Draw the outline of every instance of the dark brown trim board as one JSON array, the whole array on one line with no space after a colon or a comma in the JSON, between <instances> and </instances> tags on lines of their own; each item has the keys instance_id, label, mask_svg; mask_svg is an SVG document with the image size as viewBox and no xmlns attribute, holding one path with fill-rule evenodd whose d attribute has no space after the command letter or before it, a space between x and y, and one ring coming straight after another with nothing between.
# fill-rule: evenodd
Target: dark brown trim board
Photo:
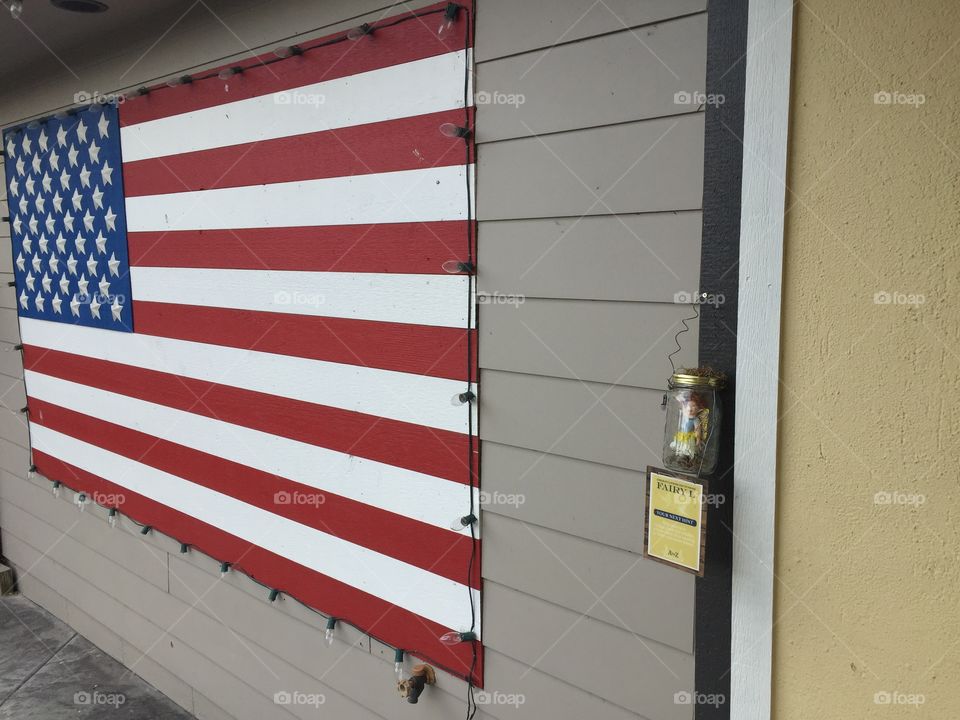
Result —
<instances>
[{"instance_id":1,"label":"dark brown trim board","mask_svg":"<svg viewBox=\"0 0 960 720\"><path fill-rule=\"evenodd\" d=\"M708 543L705 574L696 584L695 685L697 693L696 720L726 720L730 719L732 558L733 542L732 530L734 473L733 466L736 348L739 249L745 80L745 58L747 50L747 0L711 0L708 10L708 45L705 96L724 100L706 105L702 250L699 290L724 299L722 303L702 304L699 331L699 363L727 373L729 382L723 394L724 417L718 466L711 479L711 492L724 498L724 502L709 505L710 538Z\"/></svg>"}]
</instances>

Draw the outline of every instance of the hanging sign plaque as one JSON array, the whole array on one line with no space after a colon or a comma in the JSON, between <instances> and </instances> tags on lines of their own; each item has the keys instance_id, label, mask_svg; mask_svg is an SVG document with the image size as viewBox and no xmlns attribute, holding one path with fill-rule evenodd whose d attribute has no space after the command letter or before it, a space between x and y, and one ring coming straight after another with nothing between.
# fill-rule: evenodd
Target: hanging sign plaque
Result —
<instances>
[{"instance_id":1,"label":"hanging sign plaque","mask_svg":"<svg viewBox=\"0 0 960 720\"><path fill-rule=\"evenodd\" d=\"M648 466L646 492L646 509L644 535L644 556L701 576L704 572L706 525L705 482Z\"/></svg>"}]
</instances>

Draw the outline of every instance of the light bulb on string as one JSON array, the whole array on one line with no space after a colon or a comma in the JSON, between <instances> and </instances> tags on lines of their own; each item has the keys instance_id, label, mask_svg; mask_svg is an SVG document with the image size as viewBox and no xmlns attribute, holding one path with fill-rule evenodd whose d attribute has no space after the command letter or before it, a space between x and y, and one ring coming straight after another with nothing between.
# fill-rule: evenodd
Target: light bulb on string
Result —
<instances>
[{"instance_id":1,"label":"light bulb on string","mask_svg":"<svg viewBox=\"0 0 960 720\"><path fill-rule=\"evenodd\" d=\"M403 671L404 651L399 648L395 649L394 666L394 670L399 680L403 678Z\"/></svg>"},{"instance_id":2,"label":"light bulb on string","mask_svg":"<svg viewBox=\"0 0 960 720\"><path fill-rule=\"evenodd\" d=\"M189 545L185 543L180 543L180 551L179 549L180 554L187 554L189 550Z\"/></svg>"},{"instance_id":3,"label":"light bulb on string","mask_svg":"<svg viewBox=\"0 0 960 720\"><path fill-rule=\"evenodd\" d=\"M54 481L52 487L52 492L55 497L59 498L61 493L61 485L62 485L60 481Z\"/></svg>"},{"instance_id":4,"label":"light bulb on string","mask_svg":"<svg viewBox=\"0 0 960 720\"><path fill-rule=\"evenodd\" d=\"M110 508L108 512L108 524L113 528L117 527L118 513L117 508Z\"/></svg>"},{"instance_id":5,"label":"light bulb on string","mask_svg":"<svg viewBox=\"0 0 960 720\"><path fill-rule=\"evenodd\" d=\"M193 82L193 78L189 75L183 75L183 76L172 78L166 82L168 87L174 88L180 85L190 84Z\"/></svg>"},{"instance_id":6,"label":"light bulb on string","mask_svg":"<svg viewBox=\"0 0 960 720\"><path fill-rule=\"evenodd\" d=\"M32 464L28 468L27 475L28 479L33 479L37 474L38 469L36 465ZM22 346L15 346L15 349L22 349Z\"/></svg>"},{"instance_id":7,"label":"light bulb on string","mask_svg":"<svg viewBox=\"0 0 960 720\"><path fill-rule=\"evenodd\" d=\"M455 531L459 531L472 525L477 522L477 518L474 514L469 514L464 516L456 518L452 524L451 522L450 528Z\"/></svg>"},{"instance_id":8,"label":"light bulb on string","mask_svg":"<svg viewBox=\"0 0 960 720\"><path fill-rule=\"evenodd\" d=\"M152 527L148 525L144 525L140 530L140 534L145 536L145 535L149 534L152 529Z\"/></svg>"},{"instance_id":9,"label":"light bulb on string","mask_svg":"<svg viewBox=\"0 0 960 720\"><path fill-rule=\"evenodd\" d=\"M438 35L443 35L451 29L456 22L461 6L456 3L450 2L447 6L444 12L444 16L438 30Z\"/></svg>"},{"instance_id":10,"label":"light bulb on string","mask_svg":"<svg viewBox=\"0 0 960 720\"><path fill-rule=\"evenodd\" d=\"M230 563L226 562L222 562L220 565L220 574L222 578L226 576L230 569Z\"/></svg>"},{"instance_id":11,"label":"light bulb on string","mask_svg":"<svg viewBox=\"0 0 960 720\"><path fill-rule=\"evenodd\" d=\"M22 15L23 11L23 4L22 0L13 0L9 5L9 11L11 16L13 20L19 20Z\"/></svg>"},{"instance_id":12,"label":"light bulb on string","mask_svg":"<svg viewBox=\"0 0 960 720\"><path fill-rule=\"evenodd\" d=\"M474 392L469 390L467 391L455 394L451 399L451 404L454 406L460 406L471 402L475 400L476 396Z\"/></svg>"},{"instance_id":13,"label":"light bulb on string","mask_svg":"<svg viewBox=\"0 0 960 720\"><path fill-rule=\"evenodd\" d=\"M451 631L446 633L439 638L442 643L449 646L453 646L465 642L475 641L477 637L475 633L470 631L456 632L458 631Z\"/></svg>"},{"instance_id":14,"label":"light bulb on string","mask_svg":"<svg viewBox=\"0 0 960 720\"><path fill-rule=\"evenodd\" d=\"M350 29L347 33L347 38L353 41L359 40L368 35L373 34L373 27L367 23L363 23L362 25Z\"/></svg>"},{"instance_id":15,"label":"light bulb on string","mask_svg":"<svg viewBox=\"0 0 960 720\"><path fill-rule=\"evenodd\" d=\"M444 271L451 274L473 274L475 267L473 263L456 260L448 260L441 264L441 267Z\"/></svg>"},{"instance_id":16,"label":"light bulb on string","mask_svg":"<svg viewBox=\"0 0 960 720\"><path fill-rule=\"evenodd\" d=\"M239 66L233 66L228 68L225 68L219 71L218 76L221 80L227 80L234 75L240 74L243 72L243 68Z\"/></svg>"},{"instance_id":17,"label":"light bulb on string","mask_svg":"<svg viewBox=\"0 0 960 720\"><path fill-rule=\"evenodd\" d=\"M86 500L86 494L81 492L75 498L75 502L81 512L85 510Z\"/></svg>"},{"instance_id":18,"label":"light bulb on string","mask_svg":"<svg viewBox=\"0 0 960 720\"><path fill-rule=\"evenodd\" d=\"M333 617L328 617L325 630L324 640L327 646L332 646L333 640L333 631L336 626L337 620Z\"/></svg>"},{"instance_id":19,"label":"light bulb on string","mask_svg":"<svg viewBox=\"0 0 960 720\"><path fill-rule=\"evenodd\" d=\"M302 48L296 45L290 46L282 46L274 49L273 53L277 58L282 59L297 55L301 55L303 52Z\"/></svg>"},{"instance_id":20,"label":"light bulb on string","mask_svg":"<svg viewBox=\"0 0 960 720\"><path fill-rule=\"evenodd\" d=\"M269 601L274 602L279 598L280 592L278 589L272 588L269 594Z\"/></svg>"},{"instance_id":21,"label":"light bulb on string","mask_svg":"<svg viewBox=\"0 0 960 720\"><path fill-rule=\"evenodd\" d=\"M440 125L439 128L440 133L448 137L455 138L465 138L469 136L471 132L469 128L447 122Z\"/></svg>"}]
</instances>

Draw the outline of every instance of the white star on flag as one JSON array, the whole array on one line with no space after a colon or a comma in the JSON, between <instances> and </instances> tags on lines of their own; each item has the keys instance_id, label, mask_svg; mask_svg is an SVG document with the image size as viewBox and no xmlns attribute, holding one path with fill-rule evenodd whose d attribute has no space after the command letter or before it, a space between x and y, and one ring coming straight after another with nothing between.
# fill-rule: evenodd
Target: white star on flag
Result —
<instances>
[{"instance_id":1,"label":"white star on flag","mask_svg":"<svg viewBox=\"0 0 960 720\"><path fill-rule=\"evenodd\" d=\"M78 286L81 296L87 296L89 282L85 276L81 276L78 282Z\"/></svg>"},{"instance_id":2,"label":"white star on flag","mask_svg":"<svg viewBox=\"0 0 960 720\"><path fill-rule=\"evenodd\" d=\"M12 137L9 137L6 148L7 148L7 154L11 157L15 156L15 146Z\"/></svg>"},{"instance_id":3,"label":"white star on flag","mask_svg":"<svg viewBox=\"0 0 960 720\"><path fill-rule=\"evenodd\" d=\"M35 206L38 212L44 212L45 200L42 195L38 194L35 200Z\"/></svg>"},{"instance_id":4,"label":"white star on flag","mask_svg":"<svg viewBox=\"0 0 960 720\"><path fill-rule=\"evenodd\" d=\"M44 234L39 237L39 248L41 253L46 253L47 251L49 240Z\"/></svg>"},{"instance_id":5,"label":"white star on flag","mask_svg":"<svg viewBox=\"0 0 960 720\"><path fill-rule=\"evenodd\" d=\"M67 295L69 289L69 279L67 278L65 273L62 273L59 282L60 291Z\"/></svg>"},{"instance_id":6,"label":"white star on flag","mask_svg":"<svg viewBox=\"0 0 960 720\"><path fill-rule=\"evenodd\" d=\"M28 289L34 292L35 288L35 279L32 273L28 273L25 279L26 284Z\"/></svg>"},{"instance_id":7,"label":"white star on flag","mask_svg":"<svg viewBox=\"0 0 960 720\"><path fill-rule=\"evenodd\" d=\"M110 283L105 276L101 276L101 281L97 284L100 291L100 294L105 296L109 295Z\"/></svg>"},{"instance_id":8,"label":"white star on flag","mask_svg":"<svg viewBox=\"0 0 960 720\"><path fill-rule=\"evenodd\" d=\"M71 200L74 210L81 210L83 196L79 192L79 190L75 190Z\"/></svg>"},{"instance_id":9,"label":"white star on flag","mask_svg":"<svg viewBox=\"0 0 960 720\"><path fill-rule=\"evenodd\" d=\"M56 255L51 255L49 261L49 265L51 272L55 273L59 271L59 264L60 260L58 259Z\"/></svg>"},{"instance_id":10,"label":"white star on flag","mask_svg":"<svg viewBox=\"0 0 960 720\"><path fill-rule=\"evenodd\" d=\"M55 242L57 249L57 251L61 253L65 252L66 239L62 233L58 233L57 239L56 237Z\"/></svg>"},{"instance_id":11,"label":"white star on flag","mask_svg":"<svg viewBox=\"0 0 960 720\"><path fill-rule=\"evenodd\" d=\"M39 272L41 265L42 260L38 255L34 255L31 259L31 265L34 272Z\"/></svg>"},{"instance_id":12,"label":"white star on flag","mask_svg":"<svg viewBox=\"0 0 960 720\"><path fill-rule=\"evenodd\" d=\"M111 306L111 311L114 321L120 321L121 317L122 307L120 303L118 298L114 298L114 300Z\"/></svg>"},{"instance_id":13,"label":"white star on flag","mask_svg":"<svg viewBox=\"0 0 960 720\"><path fill-rule=\"evenodd\" d=\"M83 218L83 223L85 228L87 232L92 232L93 228L93 224L95 219L88 210L85 214Z\"/></svg>"},{"instance_id":14,"label":"white star on flag","mask_svg":"<svg viewBox=\"0 0 960 720\"><path fill-rule=\"evenodd\" d=\"M118 269L121 262L116 258L114 253L111 253L110 259L108 261L108 265L109 271L111 275L119 276Z\"/></svg>"},{"instance_id":15,"label":"white star on flag","mask_svg":"<svg viewBox=\"0 0 960 720\"><path fill-rule=\"evenodd\" d=\"M52 200L54 206L54 210L58 213L62 213L62 206L63 200L58 191L53 197Z\"/></svg>"},{"instance_id":16,"label":"white star on flag","mask_svg":"<svg viewBox=\"0 0 960 720\"><path fill-rule=\"evenodd\" d=\"M101 191L99 187L94 189L93 193L91 195L95 208L103 209L102 199L104 194L102 190Z\"/></svg>"},{"instance_id":17,"label":"white star on flag","mask_svg":"<svg viewBox=\"0 0 960 720\"><path fill-rule=\"evenodd\" d=\"M97 262L94 256L91 254L88 258L86 265L88 273L95 277L97 271Z\"/></svg>"},{"instance_id":18,"label":"white star on flag","mask_svg":"<svg viewBox=\"0 0 960 720\"><path fill-rule=\"evenodd\" d=\"M76 129L79 142L86 142L87 140L86 134L87 128L84 124L81 118Z\"/></svg>"},{"instance_id":19,"label":"white star on flag","mask_svg":"<svg viewBox=\"0 0 960 720\"><path fill-rule=\"evenodd\" d=\"M21 294L19 300L20 300L20 304L24 309L28 309L28 297L25 288Z\"/></svg>"},{"instance_id":20,"label":"white star on flag","mask_svg":"<svg viewBox=\"0 0 960 720\"><path fill-rule=\"evenodd\" d=\"M44 308L44 304L45 300L43 296L38 293L35 297L35 306L38 311L43 312Z\"/></svg>"},{"instance_id":21,"label":"white star on flag","mask_svg":"<svg viewBox=\"0 0 960 720\"><path fill-rule=\"evenodd\" d=\"M44 292L49 292L51 287L51 278L45 273L41 280L41 284Z\"/></svg>"},{"instance_id":22,"label":"white star on flag","mask_svg":"<svg viewBox=\"0 0 960 720\"><path fill-rule=\"evenodd\" d=\"M101 304L95 295L90 302L90 310L93 317L100 318L100 310Z\"/></svg>"},{"instance_id":23,"label":"white star on flag","mask_svg":"<svg viewBox=\"0 0 960 720\"><path fill-rule=\"evenodd\" d=\"M103 235L102 232L98 232L98 234L95 240L96 248L99 253L105 253L105 249L107 240Z\"/></svg>"},{"instance_id":24,"label":"white star on flag","mask_svg":"<svg viewBox=\"0 0 960 720\"><path fill-rule=\"evenodd\" d=\"M20 212L25 214L27 210L29 204L27 198L24 196L20 198L18 203Z\"/></svg>"},{"instance_id":25,"label":"white star on flag","mask_svg":"<svg viewBox=\"0 0 960 720\"><path fill-rule=\"evenodd\" d=\"M25 133L21 145L25 153L31 153L32 142L28 136Z\"/></svg>"},{"instance_id":26,"label":"white star on flag","mask_svg":"<svg viewBox=\"0 0 960 720\"><path fill-rule=\"evenodd\" d=\"M101 138L106 138L108 135L109 122L107 119L106 114L101 114L100 119L98 122L98 127L99 133Z\"/></svg>"},{"instance_id":27,"label":"white star on flag","mask_svg":"<svg viewBox=\"0 0 960 720\"><path fill-rule=\"evenodd\" d=\"M44 192L49 193L52 187L52 180L48 174L45 171L41 180L42 186Z\"/></svg>"},{"instance_id":28,"label":"white star on flag","mask_svg":"<svg viewBox=\"0 0 960 720\"><path fill-rule=\"evenodd\" d=\"M69 189L70 177L66 169L61 172L60 178L61 188L65 191Z\"/></svg>"},{"instance_id":29,"label":"white star on flag","mask_svg":"<svg viewBox=\"0 0 960 720\"><path fill-rule=\"evenodd\" d=\"M45 225L47 232L52 233L55 226L55 220L49 213L45 220Z\"/></svg>"},{"instance_id":30,"label":"white star on flag","mask_svg":"<svg viewBox=\"0 0 960 720\"><path fill-rule=\"evenodd\" d=\"M17 171L19 175L23 175L25 170L25 165L22 157L17 159L16 166Z\"/></svg>"},{"instance_id":31,"label":"white star on flag","mask_svg":"<svg viewBox=\"0 0 960 720\"><path fill-rule=\"evenodd\" d=\"M23 247L25 252L29 253L31 252L32 242L31 238L29 236L25 236L22 242Z\"/></svg>"},{"instance_id":32,"label":"white star on flag","mask_svg":"<svg viewBox=\"0 0 960 720\"><path fill-rule=\"evenodd\" d=\"M32 234L36 234L38 225L38 221L35 215L31 215L30 219L28 222L29 229Z\"/></svg>"},{"instance_id":33,"label":"white star on flag","mask_svg":"<svg viewBox=\"0 0 960 720\"><path fill-rule=\"evenodd\" d=\"M112 174L113 170L109 164L109 162L105 162L103 167L101 173L102 178L105 185L109 185L112 184Z\"/></svg>"},{"instance_id":34,"label":"white star on flag","mask_svg":"<svg viewBox=\"0 0 960 720\"><path fill-rule=\"evenodd\" d=\"M71 311L74 316L79 316L79 311L80 303L75 294L70 302L70 307Z\"/></svg>"},{"instance_id":35,"label":"white star on flag","mask_svg":"<svg viewBox=\"0 0 960 720\"><path fill-rule=\"evenodd\" d=\"M48 137L46 134L44 129L42 129L40 134L38 138L39 146L44 151L48 151Z\"/></svg>"},{"instance_id":36,"label":"white star on flag","mask_svg":"<svg viewBox=\"0 0 960 720\"><path fill-rule=\"evenodd\" d=\"M49 158L49 163L52 169L59 169L59 157L55 151L51 151Z\"/></svg>"},{"instance_id":37,"label":"white star on flag","mask_svg":"<svg viewBox=\"0 0 960 720\"><path fill-rule=\"evenodd\" d=\"M66 263L68 272L72 275L76 275L77 259L71 254Z\"/></svg>"},{"instance_id":38,"label":"white star on flag","mask_svg":"<svg viewBox=\"0 0 960 720\"><path fill-rule=\"evenodd\" d=\"M68 152L68 158L70 166L77 166L77 161L78 151L74 145L71 146Z\"/></svg>"},{"instance_id":39,"label":"white star on flag","mask_svg":"<svg viewBox=\"0 0 960 720\"><path fill-rule=\"evenodd\" d=\"M33 169L33 172L38 173L40 172L41 163L41 159L38 155L34 155L31 161L31 165Z\"/></svg>"},{"instance_id":40,"label":"white star on flag","mask_svg":"<svg viewBox=\"0 0 960 720\"><path fill-rule=\"evenodd\" d=\"M81 235L83 234L78 233L75 238L75 244L78 254L85 254L85 245L86 239Z\"/></svg>"},{"instance_id":41,"label":"white star on flag","mask_svg":"<svg viewBox=\"0 0 960 720\"><path fill-rule=\"evenodd\" d=\"M12 224L14 228L15 233L19 235L21 232L22 221L19 217L15 217Z\"/></svg>"},{"instance_id":42,"label":"white star on flag","mask_svg":"<svg viewBox=\"0 0 960 720\"><path fill-rule=\"evenodd\" d=\"M33 178L28 176L25 181L25 186L28 194L34 194L35 190L35 182Z\"/></svg>"},{"instance_id":43,"label":"white star on flag","mask_svg":"<svg viewBox=\"0 0 960 720\"><path fill-rule=\"evenodd\" d=\"M17 267L21 271L25 271L25 260L22 254L23 253L19 253L16 262Z\"/></svg>"},{"instance_id":44,"label":"white star on flag","mask_svg":"<svg viewBox=\"0 0 960 720\"><path fill-rule=\"evenodd\" d=\"M53 297L51 301L53 309L55 313L60 314L61 312L61 307L62 301L58 293Z\"/></svg>"},{"instance_id":45,"label":"white star on flag","mask_svg":"<svg viewBox=\"0 0 960 720\"><path fill-rule=\"evenodd\" d=\"M74 222L75 218L68 210L64 216L64 225L67 230L73 232L74 228Z\"/></svg>"},{"instance_id":46,"label":"white star on flag","mask_svg":"<svg viewBox=\"0 0 960 720\"><path fill-rule=\"evenodd\" d=\"M62 147L66 147L66 136L67 134L65 129L62 125L57 132L57 139L58 145Z\"/></svg>"},{"instance_id":47,"label":"white star on flag","mask_svg":"<svg viewBox=\"0 0 960 720\"><path fill-rule=\"evenodd\" d=\"M90 187L89 178L91 173L87 167L83 166L79 173L80 181L82 186L86 187Z\"/></svg>"},{"instance_id":48,"label":"white star on flag","mask_svg":"<svg viewBox=\"0 0 960 720\"><path fill-rule=\"evenodd\" d=\"M91 162L95 163L99 163L99 155L100 149L96 142L97 141L92 141L90 146L88 150Z\"/></svg>"},{"instance_id":49,"label":"white star on flag","mask_svg":"<svg viewBox=\"0 0 960 720\"><path fill-rule=\"evenodd\" d=\"M104 216L105 223L108 230L116 230L115 224L116 214L112 212L112 209L108 207L105 215Z\"/></svg>"},{"instance_id":50,"label":"white star on flag","mask_svg":"<svg viewBox=\"0 0 960 720\"><path fill-rule=\"evenodd\" d=\"M10 194L14 196L19 195L19 182L16 178L12 178L10 182Z\"/></svg>"}]
</instances>

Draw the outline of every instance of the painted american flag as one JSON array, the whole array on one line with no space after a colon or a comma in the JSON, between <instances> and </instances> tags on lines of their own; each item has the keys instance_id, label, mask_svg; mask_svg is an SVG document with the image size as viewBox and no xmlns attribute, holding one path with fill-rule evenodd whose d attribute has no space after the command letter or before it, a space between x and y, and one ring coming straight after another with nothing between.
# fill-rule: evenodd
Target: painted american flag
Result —
<instances>
[{"instance_id":1,"label":"painted american flag","mask_svg":"<svg viewBox=\"0 0 960 720\"><path fill-rule=\"evenodd\" d=\"M442 270L443 262L472 260L472 141L440 133L441 124L471 124L469 15L461 11L452 25L444 22L444 2L427 15L392 16L358 40L339 42L344 34L300 44L292 56L278 60L271 54L243 63L243 72L205 72L175 87L160 86L122 102L63 114L4 132L5 166L34 465L40 473L80 492L122 495L121 512L393 645L479 683L483 673L480 643L442 644L438 638L450 631L480 630L479 537L450 523L477 507L475 405L452 402L474 379L476 346L471 277Z\"/></svg>"}]
</instances>

